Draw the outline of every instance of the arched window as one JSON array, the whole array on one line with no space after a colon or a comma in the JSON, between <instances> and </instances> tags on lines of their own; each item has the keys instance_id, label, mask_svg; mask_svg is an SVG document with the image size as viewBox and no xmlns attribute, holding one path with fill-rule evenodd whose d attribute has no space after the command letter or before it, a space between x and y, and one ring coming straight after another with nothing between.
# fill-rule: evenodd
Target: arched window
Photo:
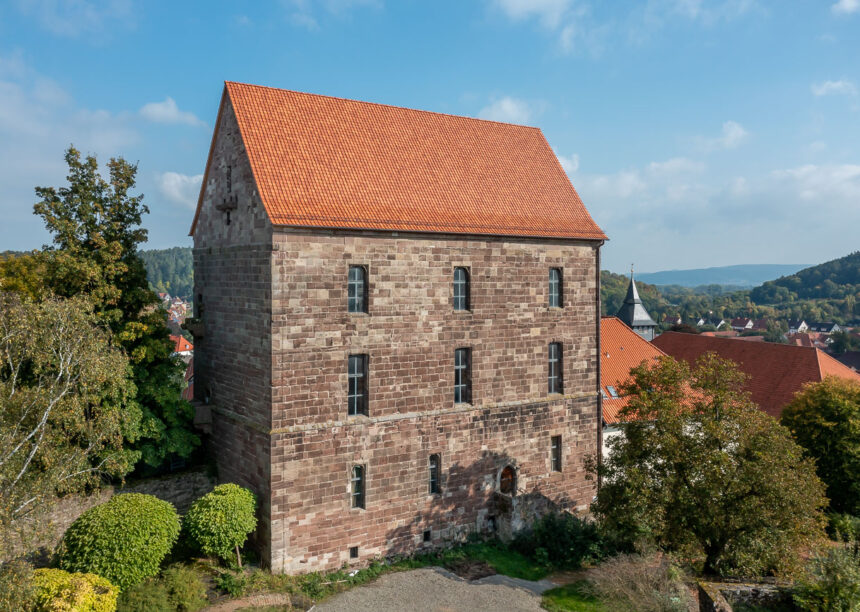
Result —
<instances>
[{"instance_id":1,"label":"arched window","mask_svg":"<svg viewBox=\"0 0 860 612\"><path fill-rule=\"evenodd\" d=\"M367 273L365 267L361 266L350 266L348 276L348 312L363 313L367 313Z\"/></svg>"},{"instance_id":2,"label":"arched window","mask_svg":"<svg viewBox=\"0 0 860 612\"><path fill-rule=\"evenodd\" d=\"M501 471L499 482L499 492L508 495L514 495L516 491L516 472L512 466L508 465Z\"/></svg>"},{"instance_id":3,"label":"arched window","mask_svg":"<svg viewBox=\"0 0 860 612\"><path fill-rule=\"evenodd\" d=\"M469 310L470 306L470 301L469 296L470 292L469 281L469 274L467 269L463 267L456 267L454 270L453 293L453 304L454 310L463 311Z\"/></svg>"}]
</instances>

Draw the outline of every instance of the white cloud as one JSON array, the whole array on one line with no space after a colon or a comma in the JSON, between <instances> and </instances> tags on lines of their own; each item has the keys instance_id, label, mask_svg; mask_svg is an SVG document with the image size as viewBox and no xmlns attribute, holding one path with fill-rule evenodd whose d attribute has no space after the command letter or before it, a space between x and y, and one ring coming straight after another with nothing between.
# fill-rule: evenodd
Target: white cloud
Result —
<instances>
[{"instance_id":1,"label":"white cloud","mask_svg":"<svg viewBox=\"0 0 860 612\"><path fill-rule=\"evenodd\" d=\"M293 25L305 28L312 31L320 29L318 14L322 12L332 16L342 18L346 16L355 8L361 7L382 8L382 0L281 0L288 13L287 18Z\"/></svg>"},{"instance_id":2,"label":"white cloud","mask_svg":"<svg viewBox=\"0 0 860 612\"><path fill-rule=\"evenodd\" d=\"M527 124L533 116L532 110L527 102L521 100L506 96L481 109L477 115L481 118L495 121L519 124Z\"/></svg>"},{"instance_id":3,"label":"white cloud","mask_svg":"<svg viewBox=\"0 0 860 612\"><path fill-rule=\"evenodd\" d=\"M811 91L814 96L818 97L830 95L848 95L853 96L857 95L857 89L853 82L844 79L835 81L830 80L811 85Z\"/></svg>"},{"instance_id":4,"label":"white cloud","mask_svg":"<svg viewBox=\"0 0 860 612\"><path fill-rule=\"evenodd\" d=\"M860 0L840 0L831 6L832 12L836 14L851 14L860 11Z\"/></svg>"},{"instance_id":5,"label":"white cloud","mask_svg":"<svg viewBox=\"0 0 860 612\"><path fill-rule=\"evenodd\" d=\"M745 128L740 124L730 120L723 123L720 136L713 138L698 138L699 148L705 151L710 151L724 149L733 149L737 147L745 141L749 134Z\"/></svg>"},{"instance_id":6,"label":"white cloud","mask_svg":"<svg viewBox=\"0 0 860 612\"><path fill-rule=\"evenodd\" d=\"M177 124L184 124L196 126L205 126L205 123L190 112L180 110L175 102L171 97L167 97L163 102L151 102L144 105L139 112L142 117L147 120L158 123Z\"/></svg>"},{"instance_id":7,"label":"white cloud","mask_svg":"<svg viewBox=\"0 0 860 612\"><path fill-rule=\"evenodd\" d=\"M556 152L556 155L564 171L569 175L574 173L578 170L580 161L578 154L573 154L569 156L565 156L561 155Z\"/></svg>"},{"instance_id":8,"label":"white cloud","mask_svg":"<svg viewBox=\"0 0 860 612\"><path fill-rule=\"evenodd\" d=\"M773 171L772 176L777 180L785 183L788 189L802 200L816 202L816 211L820 212L820 206L833 207L834 212L842 211L844 206L857 209L856 203L860 200L860 165L854 164L820 165L809 164L795 168Z\"/></svg>"},{"instance_id":9,"label":"white cloud","mask_svg":"<svg viewBox=\"0 0 860 612\"><path fill-rule=\"evenodd\" d=\"M160 192L171 202L182 205L195 210L203 176L202 174L190 176L174 172L164 172L157 177L157 181Z\"/></svg>"},{"instance_id":10,"label":"white cloud","mask_svg":"<svg viewBox=\"0 0 860 612\"><path fill-rule=\"evenodd\" d=\"M128 28L134 26L133 6L131 0L18 0L18 6L23 14L34 17L43 28L55 34L74 38L78 37L108 34L117 27Z\"/></svg>"},{"instance_id":11,"label":"white cloud","mask_svg":"<svg viewBox=\"0 0 860 612\"><path fill-rule=\"evenodd\" d=\"M528 19L533 17L539 19L542 24L549 28L556 28L564 15L572 4L572 0L494 0L494 4L511 19L516 20Z\"/></svg>"},{"instance_id":12,"label":"white cloud","mask_svg":"<svg viewBox=\"0 0 860 612\"><path fill-rule=\"evenodd\" d=\"M676 176L686 174L699 173L704 170L704 164L684 157L677 157L661 162L651 162L648 166L648 170L653 174L657 176Z\"/></svg>"}]
</instances>

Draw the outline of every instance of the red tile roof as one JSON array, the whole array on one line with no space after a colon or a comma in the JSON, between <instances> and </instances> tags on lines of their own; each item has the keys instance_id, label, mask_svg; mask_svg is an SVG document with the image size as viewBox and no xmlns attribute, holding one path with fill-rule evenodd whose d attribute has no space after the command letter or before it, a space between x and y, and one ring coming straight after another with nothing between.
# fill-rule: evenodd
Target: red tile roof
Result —
<instances>
[{"instance_id":1,"label":"red tile roof","mask_svg":"<svg viewBox=\"0 0 860 612\"><path fill-rule=\"evenodd\" d=\"M186 339L180 335L170 335L170 339L174 344L174 352L182 352L193 351L193 345Z\"/></svg>"},{"instance_id":2,"label":"red tile roof","mask_svg":"<svg viewBox=\"0 0 860 612\"><path fill-rule=\"evenodd\" d=\"M619 319L614 317L602 317L601 322L601 388L605 396L602 403L604 423L610 424L619 422L619 411L628 403L625 397L613 398L606 387L612 386L618 389L629 377L630 370L644 361L652 361L666 354L633 331Z\"/></svg>"},{"instance_id":3,"label":"red tile roof","mask_svg":"<svg viewBox=\"0 0 860 612\"><path fill-rule=\"evenodd\" d=\"M273 224L289 226L410 231L509 236L551 237L602 240L607 238L590 216L541 131L535 128L237 83L226 82L220 113L227 98L234 110L260 196Z\"/></svg>"},{"instance_id":4,"label":"red tile roof","mask_svg":"<svg viewBox=\"0 0 860 612\"><path fill-rule=\"evenodd\" d=\"M715 352L721 357L734 361L749 378L745 386L752 399L765 412L775 417L779 417L784 407L806 383L822 381L825 376L833 376L860 381L860 375L816 348L771 343L751 342L739 342L735 339L728 339L670 332L666 332L654 339L653 344L671 356L692 363L706 352Z\"/></svg>"}]
</instances>

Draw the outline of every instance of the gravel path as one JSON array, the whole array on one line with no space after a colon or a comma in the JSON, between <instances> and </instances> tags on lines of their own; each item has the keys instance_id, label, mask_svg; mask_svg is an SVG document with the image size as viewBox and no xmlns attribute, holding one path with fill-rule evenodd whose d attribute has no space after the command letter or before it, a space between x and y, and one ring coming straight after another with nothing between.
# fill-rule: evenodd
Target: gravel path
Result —
<instances>
[{"instance_id":1,"label":"gravel path","mask_svg":"<svg viewBox=\"0 0 860 612\"><path fill-rule=\"evenodd\" d=\"M540 593L556 586L548 581L532 582L495 575L471 583L441 568L425 568L416 570L386 574L372 583L351 589L337 595L313 608L313 612L354 612L358 610L372 610L376 612L452 612L495 611L540 612Z\"/></svg>"}]
</instances>

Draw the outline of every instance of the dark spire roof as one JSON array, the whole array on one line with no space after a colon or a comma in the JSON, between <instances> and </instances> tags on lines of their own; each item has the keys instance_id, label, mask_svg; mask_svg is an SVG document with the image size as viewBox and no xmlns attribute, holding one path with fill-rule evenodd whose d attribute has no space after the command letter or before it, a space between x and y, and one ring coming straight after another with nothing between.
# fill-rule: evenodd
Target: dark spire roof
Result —
<instances>
[{"instance_id":1,"label":"dark spire roof","mask_svg":"<svg viewBox=\"0 0 860 612\"><path fill-rule=\"evenodd\" d=\"M636 287L632 269L627 294L623 304L617 313L616 316L630 327L652 326L656 327L656 324L643 306Z\"/></svg>"}]
</instances>

